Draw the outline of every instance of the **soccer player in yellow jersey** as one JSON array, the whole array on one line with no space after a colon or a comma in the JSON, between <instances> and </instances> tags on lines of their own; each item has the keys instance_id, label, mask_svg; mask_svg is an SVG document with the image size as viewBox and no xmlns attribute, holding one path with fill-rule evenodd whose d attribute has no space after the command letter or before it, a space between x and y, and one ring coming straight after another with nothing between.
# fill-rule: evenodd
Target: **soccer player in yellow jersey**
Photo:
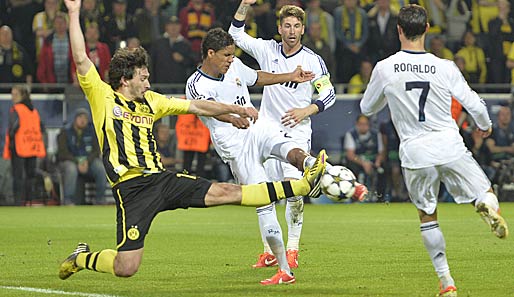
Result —
<instances>
[{"instance_id":1,"label":"soccer player in yellow jersey","mask_svg":"<svg viewBox=\"0 0 514 297\"><path fill-rule=\"evenodd\" d=\"M301 195L320 196L319 181L325 169L327 156L322 150L316 159L303 152L294 151L286 156L290 162L305 170L304 178L300 180L257 184L240 186L226 183L213 183L203 178L170 172L165 170L160 160L152 130L153 123L163 116L190 113L203 116L214 116L233 114L256 121L257 111L253 108L202 100L187 101L169 98L149 90L148 56L144 48L116 50L109 67L109 84L102 81L95 67L86 54L84 38L79 21L81 0L65 0L70 20L70 39L73 57L77 67L78 80L91 107L93 121L102 152L104 165L116 199L117 221L117 250L106 249L91 253L87 243L79 243L75 251L62 262L58 276L63 280L83 269L106 272L122 277L129 277L136 273L140 265L143 253L145 237L155 215L161 211L192 207L207 207L226 204L235 204L249 206L261 206L284 198ZM292 75L299 80L306 74L296 70Z\"/></svg>"}]
</instances>

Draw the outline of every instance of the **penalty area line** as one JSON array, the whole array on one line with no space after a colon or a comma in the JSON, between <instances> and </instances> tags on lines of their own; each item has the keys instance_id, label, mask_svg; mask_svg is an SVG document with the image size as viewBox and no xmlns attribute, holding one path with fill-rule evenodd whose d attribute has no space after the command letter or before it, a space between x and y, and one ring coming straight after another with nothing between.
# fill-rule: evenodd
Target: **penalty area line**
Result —
<instances>
[{"instance_id":1,"label":"penalty area line","mask_svg":"<svg viewBox=\"0 0 514 297\"><path fill-rule=\"evenodd\" d=\"M13 290L23 291L28 292L33 292L47 294L54 294L67 295L74 296L95 297L119 297L121 296L102 294L91 293L75 292L68 292L60 290L45 289L41 288L24 287L18 286L19 287L11 286L0 286L0 289Z\"/></svg>"}]
</instances>

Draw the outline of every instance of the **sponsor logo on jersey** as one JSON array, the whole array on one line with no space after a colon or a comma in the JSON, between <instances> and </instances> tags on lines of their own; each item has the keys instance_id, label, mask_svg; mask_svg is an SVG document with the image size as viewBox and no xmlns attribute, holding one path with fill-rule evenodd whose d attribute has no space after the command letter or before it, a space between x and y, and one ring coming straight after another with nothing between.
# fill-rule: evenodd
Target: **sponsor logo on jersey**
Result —
<instances>
[{"instance_id":1,"label":"sponsor logo on jersey","mask_svg":"<svg viewBox=\"0 0 514 297\"><path fill-rule=\"evenodd\" d=\"M115 106L113 109L113 115L118 118L122 117L123 118L130 121L131 123L140 124L147 124L152 125L154 121L153 117L147 116L135 115L131 113L126 111L122 111L122 110L119 106ZM144 106L147 108L149 107Z\"/></svg>"}]
</instances>

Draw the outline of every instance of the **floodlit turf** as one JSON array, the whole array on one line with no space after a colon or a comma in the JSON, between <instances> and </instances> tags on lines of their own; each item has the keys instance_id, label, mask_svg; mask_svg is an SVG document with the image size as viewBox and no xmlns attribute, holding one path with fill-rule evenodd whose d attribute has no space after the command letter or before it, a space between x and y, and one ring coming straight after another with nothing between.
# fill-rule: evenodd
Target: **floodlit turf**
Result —
<instances>
[{"instance_id":1,"label":"floodlit turf","mask_svg":"<svg viewBox=\"0 0 514 297\"><path fill-rule=\"evenodd\" d=\"M0 208L0 296L65 296L72 294L79 296L333 296L435 296L438 290L437 278L421 241L416 210L410 203L400 204L306 205L305 218L296 284L287 286L262 287L258 282L275 274L275 268L257 269L250 268L262 250L255 209L231 206L208 209L181 210L162 213L157 217L147 238L143 262L138 273L132 278L124 279L84 270L64 282L57 278L58 265L75 247L79 241L87 241L93 250L115 247L115 206L82 207ZM514 252L513 237L503 240L495 238L470 205L440 204L439 209L439 223L446 237L448 258L459 292L459 296L514 296ZM514 204L502 203L503 215L514 229ZM6 287L39 288L64 292L50 294L13 290ZM284 207L278 206L279 217L283 223Z\"/></svg>"}]
</instances>

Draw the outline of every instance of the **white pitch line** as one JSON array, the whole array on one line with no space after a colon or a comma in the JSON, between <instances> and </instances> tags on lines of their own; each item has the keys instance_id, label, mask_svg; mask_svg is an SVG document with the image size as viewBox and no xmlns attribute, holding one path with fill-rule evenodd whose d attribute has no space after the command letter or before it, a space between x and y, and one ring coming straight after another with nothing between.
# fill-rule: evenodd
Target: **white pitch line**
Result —
<instances>
[{"instance_id":1,"label":"white pitch line","mask_svg":"<svg viewBox=\"0 0 514 297\"><path fill-rule=\"evenodd\" d=\"M21 291L34 292L48 294L73 295L71 296L75 296L94 297L119 297L121 296L102 294L91 293L73 292L68 292L60 290L45 289L39 288L24 287L4 286L0 286L0 289L15 290Z\"/></svg>"}]
</instances>

